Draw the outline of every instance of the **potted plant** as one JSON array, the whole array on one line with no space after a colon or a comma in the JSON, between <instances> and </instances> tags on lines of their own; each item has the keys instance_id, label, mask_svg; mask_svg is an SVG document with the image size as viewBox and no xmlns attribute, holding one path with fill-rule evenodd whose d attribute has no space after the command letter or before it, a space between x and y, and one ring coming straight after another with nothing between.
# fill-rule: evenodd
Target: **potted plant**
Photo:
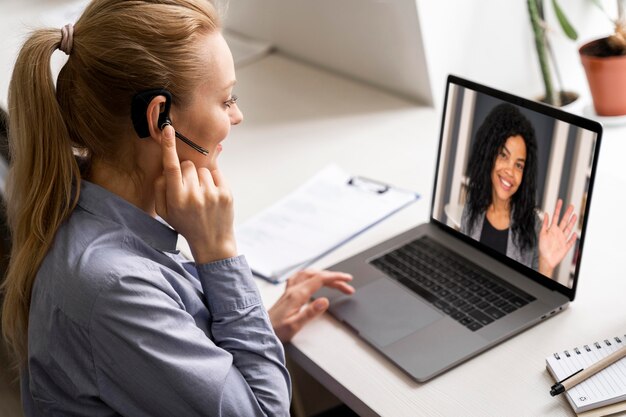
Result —
<instances>
[{"instance_id":1,"label":"potted plant","mask_svg":"<svg viewBox=\"0 0 626 417\"><path fill-rule=\"evenodd\" d=\"M557 64L550 42L548 35L548 26L546 22L544 11L544 0L527 0L527 3L531 25L533 30L535 44L543 81L545 93L539 100L552 105L561 107L569 104L577 100L579 96L576 92L567 91L563 88L563 84ZM567 37L572 40L576 40L578 36L576 32L563 12L556 0L552 0L551 3L560 26ZM559 88L555 88L551 70L553 68Z\"/></svg>"},{"instance_id":2,"label":"potted plant","mask_svg":"<svg viewBox=\"0 0 626 417\"><path fill-rule=\"evenodd\" d=\"M591 41L580 47L579 51L582 63L586 74L596 113L601 116L617 116L626 114L626 14L624 0L617 0L617 19L611 19L598 0L594 0L595 4L607 15L614 25L614 31L612 35Z\"/></svg>"}]
</instances>

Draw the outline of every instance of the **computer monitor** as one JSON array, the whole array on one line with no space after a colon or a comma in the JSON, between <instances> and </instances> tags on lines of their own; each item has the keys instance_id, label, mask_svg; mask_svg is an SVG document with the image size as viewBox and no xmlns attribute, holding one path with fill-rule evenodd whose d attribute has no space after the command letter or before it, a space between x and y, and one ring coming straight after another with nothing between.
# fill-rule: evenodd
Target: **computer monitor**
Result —
<instances>
[{"instance_id":1,"label":"computer monitor","mask_svg":"<svg viewBox=\"0 0 626 417\"><path fill-rule=\"evenodd\" d=\"M225 12L225 28L242 35L271 42L278 51L289 56L339 73L381 88L425 105L432 105L432 96L418 16L416 0L381 1L377 0L238 0L234 1L216 0L218 7Z\"/></svg>"}]
</instances>

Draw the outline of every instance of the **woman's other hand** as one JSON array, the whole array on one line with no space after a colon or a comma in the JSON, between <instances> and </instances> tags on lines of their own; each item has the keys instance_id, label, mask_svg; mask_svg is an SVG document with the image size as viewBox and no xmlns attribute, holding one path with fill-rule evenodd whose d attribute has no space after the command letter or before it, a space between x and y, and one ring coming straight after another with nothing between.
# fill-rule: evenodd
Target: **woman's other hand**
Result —
<instances>
[{"instance_id":1,"label":"woman's other hand","mask_svg":"<svg viewBox=\"0 0 626 417\"><path fill-rule=\"evenodd\" d=\"M156 213L187 239L196 263L203 264L236 256L237 252L233 227L234 213L231 193L218 169L211 171L204 167L198 168L190 161L179 162L176 147L174 129L169 125L164 128L161 144L163 160L163 173L155 182L155 199Z\"/></svg>"},{"instance_id":2,"label":"woman's other hand","mask_svg":"<svg viewBox=\"0 0 626 417\"><path fill-rule=\"evenodd\" d=\"M328 299L324 297L319 298L305 306L315 292L324 286L336 289L346 294L352 294L356 290L347 283L352 280L352 276L346 273L308 269L298 272L288 279L285 290L281 297L268 311L271 322L277 336L284 343L289 342L296 333L307 323L327 310L329 303Z\"/></svg>"},{"instance_id":3,"label":"woman's other hand","mask_svg":"<svg viewBox=\"0 0 626 417\"><path fill-rule=\"evenodd\" d=\"M548 213L545 213L543 222L539 236L539 272L549 277L551 277L555 267L559 264L574 245L577 237L576 232L572 233L577 217L574 213L574 206L570 204L560 221L558 220L563 203L560 198L557 202L551 222Z\"/></svg>"}]
</instances>

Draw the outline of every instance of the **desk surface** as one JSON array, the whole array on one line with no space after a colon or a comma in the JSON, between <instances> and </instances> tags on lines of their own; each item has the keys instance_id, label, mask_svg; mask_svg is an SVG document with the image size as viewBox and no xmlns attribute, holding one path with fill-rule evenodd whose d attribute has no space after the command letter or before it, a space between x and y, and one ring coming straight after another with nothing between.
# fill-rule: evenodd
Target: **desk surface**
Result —
<instances>
[{"instance_id":1,"label":"desk surface","mask_svg":"<svg viewBox=\"0 0 626 417\"><path fill-rule=\"evenodd\" d=\"M625 222L619 217L619 208L625 206L626 170L622 169L626 146L626 128L606 128L602 143L576 300L565 311L426 383L416 383L385 358L327 314L308 326L286 347L292 357L356 411L364 415L407 416L530 416L572 416L573 412L564 398L551 398L547 390L553 382L545 369L545 357L553 352L624 333L624 309L622 300L626 287L621 256L626 248L622 235L626 232ZM335 162L349 171L418 191L422 199L318 262L316 266L325 267L428 219L440 122L440 113L430 108L421 108L364 86L310 68L275 55L239 70L237 91L246 120L235 128L225 144L221 162L235 192L237 221L243 221L294 188L327 163ZM259 280L259 285L268 306L281 294L282 288Z\"/></svg>"},{"instance_id":2,"label":"desk surface","mask_svg":"<svg viewBox=\"0 0 626 417\"><path fill-rule=\"evenodd\" d=\"M625 248L626 223L621 217L621 208L626 207L626 175L623 158L626 154L626 128L607 128L602 144L577 297L567 310L424 384L417 383L327 314L313 322L297 335L286 350L297 362L361 415L408 416L574 416L565 398L551 398L547 392L552 381L545 368L544 357L555 351L624 333L625 308L622 299L626 289L622 258ZM245 120L224 143L221 165L234 193L236 204L236 222L242 222L295 188L328 163L337 163L349 172L377 179L422 193L422 199L318 262L315 266L324 267L420 223L428 220L441 113L431 108L424 108L363 85L295 62L279 55L273 55L237 70L238 93ZM9 28L19 28L0 43L0 51L6 57L14 56L24 30L23 24L6 13L0 19L3 34ZM271 305L282 292L282 286L257 281L266 305ZM0 103L6 104L6 89L13 59L1 63Z\"/></svg>"}]
</instances>

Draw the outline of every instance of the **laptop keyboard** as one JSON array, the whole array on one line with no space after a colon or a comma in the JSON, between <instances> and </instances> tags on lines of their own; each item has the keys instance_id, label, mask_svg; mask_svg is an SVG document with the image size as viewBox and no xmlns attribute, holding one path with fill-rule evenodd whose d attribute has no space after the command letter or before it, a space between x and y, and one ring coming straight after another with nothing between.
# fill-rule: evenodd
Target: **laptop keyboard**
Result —
<instances>
[{"instance_id":1,"label":"laptop keyboard","mask_svg":"<svg viewBox=\"0 0 626 417\"><path fill-rule=\"evenodd\" d=\"M428 237L422 237L369 262L374 266L413 291L444 313L474 332L535 300L534 297L516 288L487 271L441 245Z\"/></svg>"}]
</instances>

